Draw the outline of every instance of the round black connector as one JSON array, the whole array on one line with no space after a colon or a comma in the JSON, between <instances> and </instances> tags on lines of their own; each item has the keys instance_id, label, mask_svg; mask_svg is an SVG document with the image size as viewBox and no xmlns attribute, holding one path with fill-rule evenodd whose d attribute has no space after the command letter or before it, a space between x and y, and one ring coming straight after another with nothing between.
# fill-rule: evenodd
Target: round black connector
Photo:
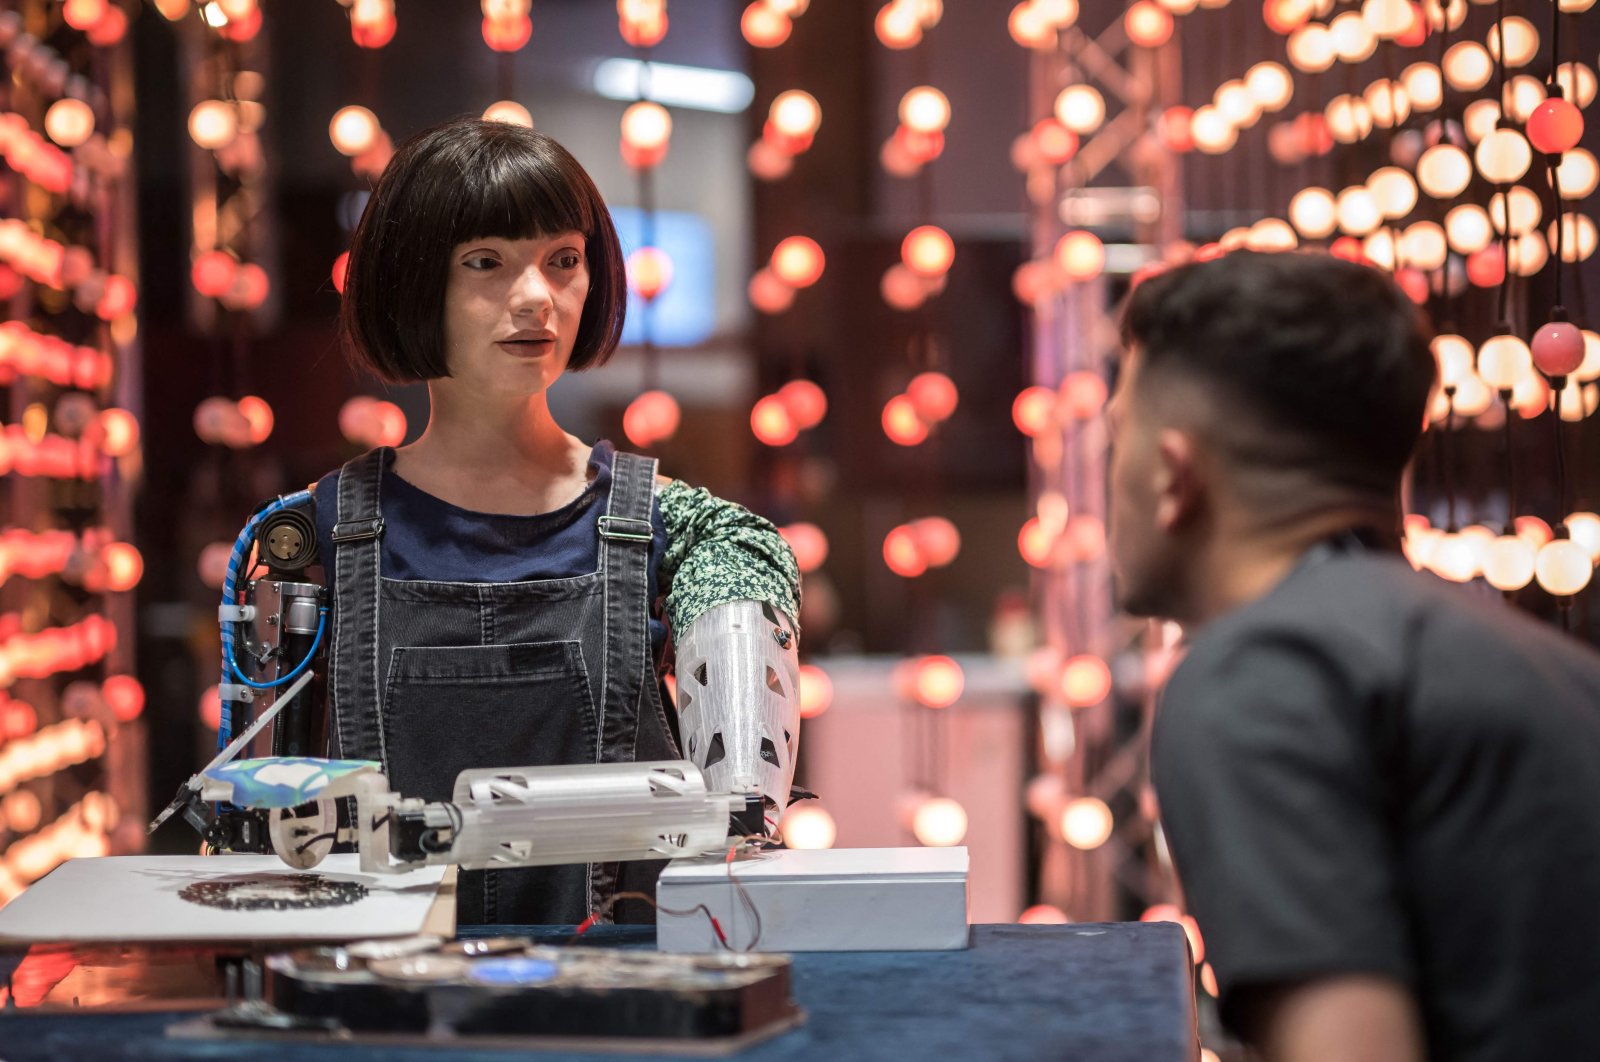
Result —
<instances>
[{"instance_id":1,"label":"round black connector","mask_svg":"<svg viewBox=\"0 0 1600 1062\"><path fill-rule=\"evenodd\" d=\"M274 513L263 521L258 530L258 556L273 570L283 572L297 572L316 562L318 551L315 525L310 515L301 508L285 508Z\"/></svg>"}]
</instances>

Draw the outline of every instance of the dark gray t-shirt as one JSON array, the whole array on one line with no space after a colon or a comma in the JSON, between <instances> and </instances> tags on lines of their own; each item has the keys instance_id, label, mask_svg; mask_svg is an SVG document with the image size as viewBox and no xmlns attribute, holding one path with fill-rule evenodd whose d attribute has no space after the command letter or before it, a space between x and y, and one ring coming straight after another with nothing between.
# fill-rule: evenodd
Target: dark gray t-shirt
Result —
<instances>
[{"instance_id":1,"label":"dark gray t-shirt","mask_svg":"<svg viewBox=\"0 0 1600 1062\"><path fill-rule=\"evenodd\" d=\"M1170 847L1221 987L1224 1020L1235 1019L1249 989L1344 973L1386 974L1410 986L1420 1001L1431 1058L1479 1060L1600 1059L1600 653L1513 610L1416 571L1396 555L1319 547L1271 594L1202 628L1166 688L1153 739L1153 775Z\"/></svg>"}]
</instances>

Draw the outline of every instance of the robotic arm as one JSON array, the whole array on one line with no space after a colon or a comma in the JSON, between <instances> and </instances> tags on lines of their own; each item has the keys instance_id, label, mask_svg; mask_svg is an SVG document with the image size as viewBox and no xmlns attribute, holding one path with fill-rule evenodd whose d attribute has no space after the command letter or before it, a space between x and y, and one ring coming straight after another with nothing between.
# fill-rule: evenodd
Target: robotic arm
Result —
<instances>
[{"instance_id":1,"label":"robotic arm","mask_svg":"<svg viewBox=\"0 0 1600 1062\"><path fill-rule=\"evenodd\" d=\"M722 850L734 839L769 832L789 800L798 730L798 667L793 622L761 602L738 601L712 609L691 625L678 646L682 726L692 761L469 770L459 775L451 801L429 803L392 792L377 762L319 760L305 754L323 748L325 724L310 684L326 626L326 590L303 575L317 559L315 528L299 494L279 499L256 513L236 543L219 612L223 634L225 704L217 758L186 782L150 829L179 811L215 851L276 853L287 865L312 868L339 842L356 841L364 871L395 872L442 862L478 869L687 856ZM267 725L272 725L271 757L234 760ZM336 802L354 796L355 824L339 827ZM266 574L241 579L252 547Z\"/></svg>"}]
</instances>

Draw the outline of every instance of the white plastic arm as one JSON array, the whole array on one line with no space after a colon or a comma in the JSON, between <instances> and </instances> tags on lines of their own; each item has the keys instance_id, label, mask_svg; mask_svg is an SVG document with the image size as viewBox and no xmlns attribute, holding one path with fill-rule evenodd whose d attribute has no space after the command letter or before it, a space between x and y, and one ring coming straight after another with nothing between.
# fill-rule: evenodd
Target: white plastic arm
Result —
<instances>
[{"instance_id":1,"label":"white plastic arm","mask_svg":"<svg viewBox=\"0 0 1600 1062\"><path fill-rule=\"evenodd\" d=\"M744 600L719 605L702 614L676 637L677 696L681 733L688 758L704 773L707 787L712 793L760 794L770 825L776 825L787 805L794 774L799 734L799 669L794 624L787 616L762 601Z\"/></svg>"}]
</instances>

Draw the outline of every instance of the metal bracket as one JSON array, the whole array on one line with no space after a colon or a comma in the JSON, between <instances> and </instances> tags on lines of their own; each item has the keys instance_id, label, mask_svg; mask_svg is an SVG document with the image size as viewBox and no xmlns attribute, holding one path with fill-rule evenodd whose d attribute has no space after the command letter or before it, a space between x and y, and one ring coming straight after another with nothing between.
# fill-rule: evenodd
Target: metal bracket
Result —
<instances>
[{"instance_id":1,"label":"metal bracket","mask_svg":"<svg viewBox=\"0 0 1600 1062\"><path fill-rule=\"evenodd\" d=\"M256 618L257 612L256 605L220 605L218 609L218 618L220 623L237 622L251 622Z\"/></svg>"}]
</instances>

